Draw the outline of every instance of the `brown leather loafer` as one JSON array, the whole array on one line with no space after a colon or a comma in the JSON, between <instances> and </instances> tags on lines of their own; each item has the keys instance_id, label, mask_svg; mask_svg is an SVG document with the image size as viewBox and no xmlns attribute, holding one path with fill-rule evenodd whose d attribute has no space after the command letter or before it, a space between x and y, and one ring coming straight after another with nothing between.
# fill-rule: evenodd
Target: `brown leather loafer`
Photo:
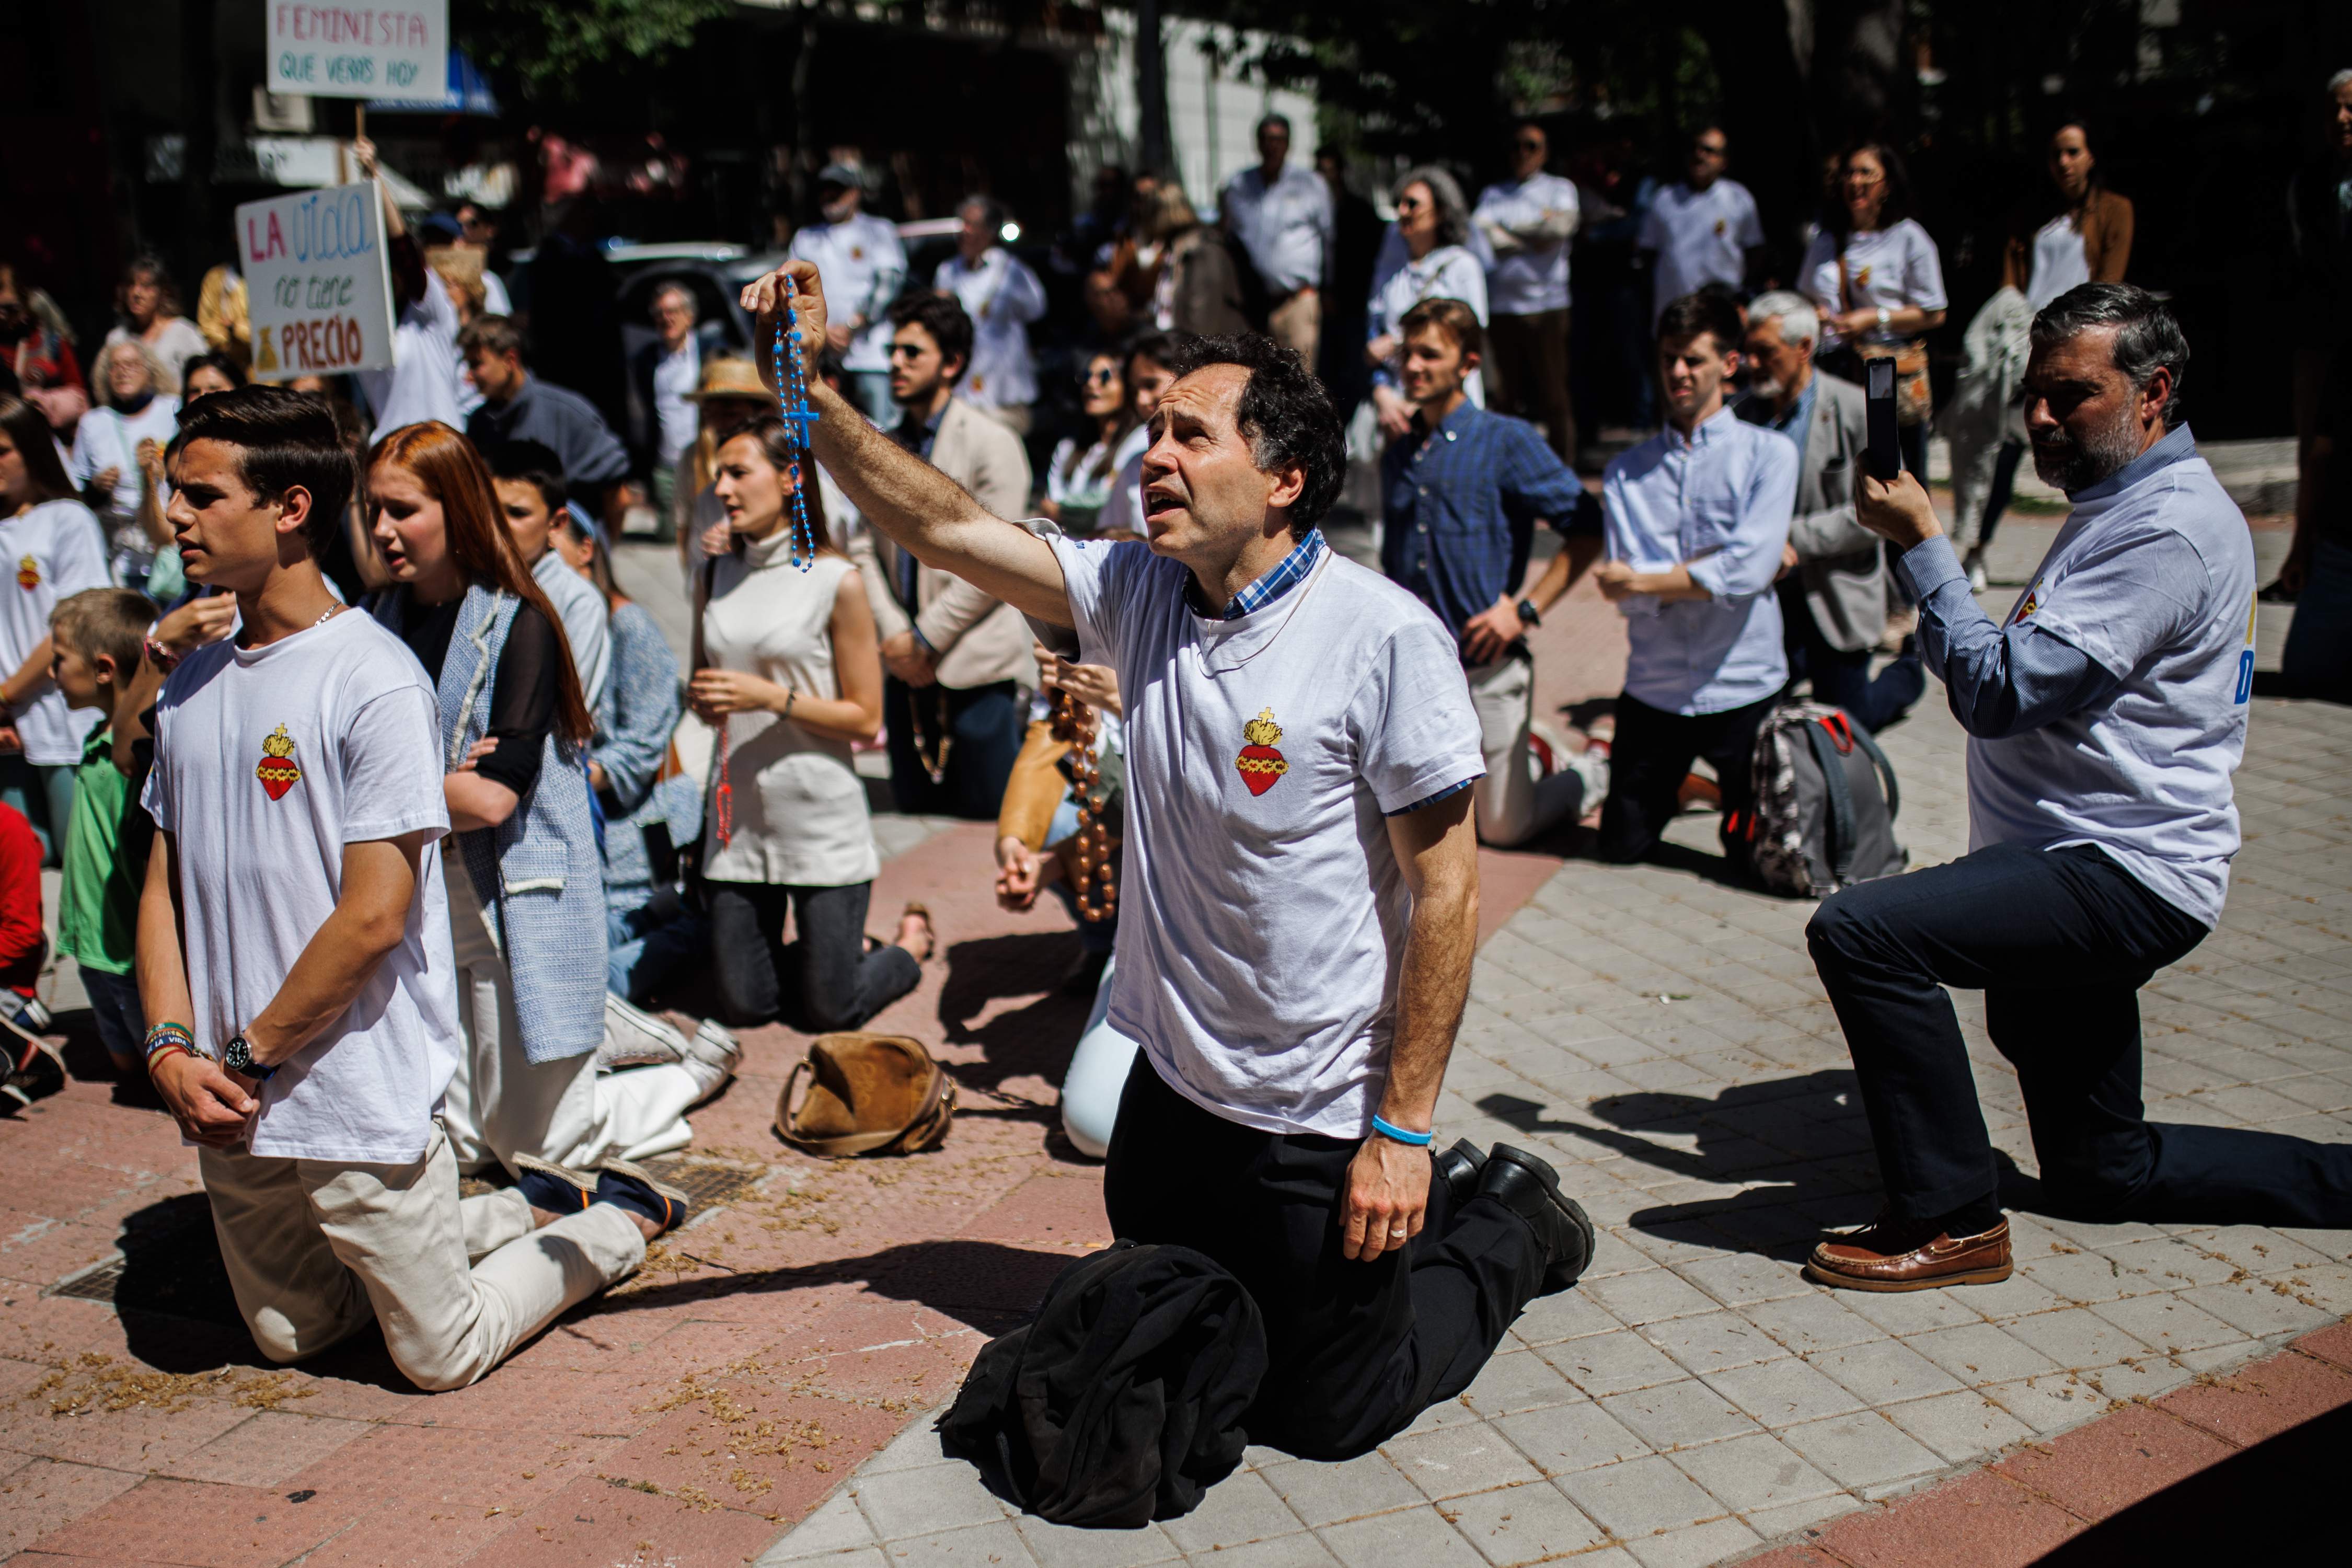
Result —
<instances>
[{"instance_id":1,"label":"brown leather loafer","mask_svg":"<svg viewBox=\"0 0 2352 1568\"><path fill-rule=\"evenodd\" d=\"M1950 1286L2000 1282L2010 1278L2013 1268L2007 1220L1981 1234L1956 1238L1942 1233L1922 1241L1916 1227L1882 1218L1865 1228L1817 1244L1803 1272L1816 1282L1837 1288L1885 1292L1906 1291Z\"/></svg>"}]
</instances>

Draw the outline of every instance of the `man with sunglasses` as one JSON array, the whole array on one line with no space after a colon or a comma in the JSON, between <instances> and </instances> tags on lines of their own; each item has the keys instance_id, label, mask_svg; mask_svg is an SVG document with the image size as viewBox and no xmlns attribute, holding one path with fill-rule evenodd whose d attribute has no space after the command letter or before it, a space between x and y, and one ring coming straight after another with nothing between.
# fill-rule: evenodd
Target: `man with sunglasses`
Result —
<instances>
[{"instance_id":1,"label":"man with sunglasses","mask_svg":"<svg viewBox=\"0 0 2352 1568\"><path fill-rule=\"evenodd\" d=\"M1521 122L1512 142L1512 178L1482 190L1472 216L1494 252L1486 278L1490 317L1485 329L1489 351L1485 366L1488 408L1538 425L1562 463L1573 467L1577 446L1569 395L1570 248L1580 213L1575 183L1545 171L1549 139L1533 121Z\"/></svg>"},{"instance_id":2,"label":"man with sunglasses","mask_svg":"<svg viewBox=\"0 0 2352 1568\"><path fill-rule=\"evenodd\" d=\"M1658 191L1636 243L1654 279L1654 318L1663 315L1668 304L1713 282L1738 289L1757 272L1765 238L1753 195L1738 182L1727 178L1727 138L1720 127L1707 126L1692 137L1684 182Z\"/></svg>"}]
</instances>

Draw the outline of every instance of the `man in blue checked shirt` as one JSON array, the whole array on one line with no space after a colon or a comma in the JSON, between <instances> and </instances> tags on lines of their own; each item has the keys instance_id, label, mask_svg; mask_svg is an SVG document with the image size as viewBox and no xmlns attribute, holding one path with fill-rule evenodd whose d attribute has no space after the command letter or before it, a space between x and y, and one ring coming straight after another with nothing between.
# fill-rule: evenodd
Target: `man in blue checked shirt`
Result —
<instances>
[{"instance_id":1,"label":"man in blue checked shirt","mask_svg":"<svg viewBox=\"0 0 2352 1568\"><path fill-rule=\"evenodd\" d=\"M1388 445L1382 462L1385 516L1382 570L1433 609L1457 641L1480 727L1486 775L1475 784L1475 823L1482 841L1505 847L1528 843L1562 820L1572 821L1609 787L1606 746L1575 754L1534 731L1532 660L1524 635L1600 553L1601 542L1600 507L1529 424L1471 405L1465 385L1485 354L1485 334L1471 308L1458 300L1434 299L1420 302L1402 319L1403 391L1417 411L1411 430ZM1538 518L1548 519L1568 540L1538 583L1520 596Z\"/></svg>"},{"instance_id":2,"label":"man in blue checked shirt","mask_svg":"<svg viewBox=\"0 0 2352 1568\"><path fill-rule=\"evenodd\" d=\"M1757 730L1788 680L1781 616L1774 590L1792 516L1800 463L1796 446L1782 434L1741 421L1726 405L1725 388L1738 365L1743 323L1730 300L1704 291L1672 301L1659 319L1657 357L1668 422L1660 435L1613 459L1604 476L1602 498L1609 559L1594 574L1601 590L1626 615L1631 651L1597 852L1605 859L1627 863L1650 854L1678 807L1678 795L1694 758L1705 758L1715 772L1721 795L1725 853L1744 868L1745 830L1753 802L1750 763Z\"/></svg>"}]
</instances>

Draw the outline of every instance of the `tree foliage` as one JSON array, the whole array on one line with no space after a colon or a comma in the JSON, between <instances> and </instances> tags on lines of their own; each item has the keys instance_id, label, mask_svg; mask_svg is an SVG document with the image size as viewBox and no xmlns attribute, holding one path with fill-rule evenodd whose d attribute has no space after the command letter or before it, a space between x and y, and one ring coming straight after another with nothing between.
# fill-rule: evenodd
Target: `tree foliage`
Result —
<instances>
[{"instance_id":1,"label":"tree foliage","mask_svg":"<svg viewBox=\"0 0 2352 1568\"><path fill-rule=\"evenodd\" d=\"M572 97L584 71L634 60L660 61L689 42L698 26L732 11L731 0L457 0L452 18L457 40L482 64L517 81L527 99L544 100Z\"/></svg>"}]
</instances>

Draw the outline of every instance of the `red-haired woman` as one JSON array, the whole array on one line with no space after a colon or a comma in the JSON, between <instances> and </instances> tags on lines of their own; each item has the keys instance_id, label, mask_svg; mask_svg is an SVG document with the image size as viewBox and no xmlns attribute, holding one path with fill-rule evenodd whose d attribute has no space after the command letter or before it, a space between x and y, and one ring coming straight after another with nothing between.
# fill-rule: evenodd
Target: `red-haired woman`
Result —
<instances>
[{"instance_id":1,"label":"red-haired woman","mask_svg":"<svg viewBox=\"0 0 2352 1568\"><path fill-rule=\"evenodd\" d=\"M445 1124L462 1166L477 1170L497 1161L530 1184L550 1180L543 1164L579 1173L679 1148L691 1137L681 1113L725 1079L731 1058L644 1068L599 1079L594 1058L606 1035L603 879L583 757L593 727L558 619L500 519L488 468L467 439L444 424L403 426L375 445L367 475L373 538L393 582L371 605L417 657L437 687L453 844L444 858L465 1051L445 1101Z\"/></svg>"}]
</instances>

